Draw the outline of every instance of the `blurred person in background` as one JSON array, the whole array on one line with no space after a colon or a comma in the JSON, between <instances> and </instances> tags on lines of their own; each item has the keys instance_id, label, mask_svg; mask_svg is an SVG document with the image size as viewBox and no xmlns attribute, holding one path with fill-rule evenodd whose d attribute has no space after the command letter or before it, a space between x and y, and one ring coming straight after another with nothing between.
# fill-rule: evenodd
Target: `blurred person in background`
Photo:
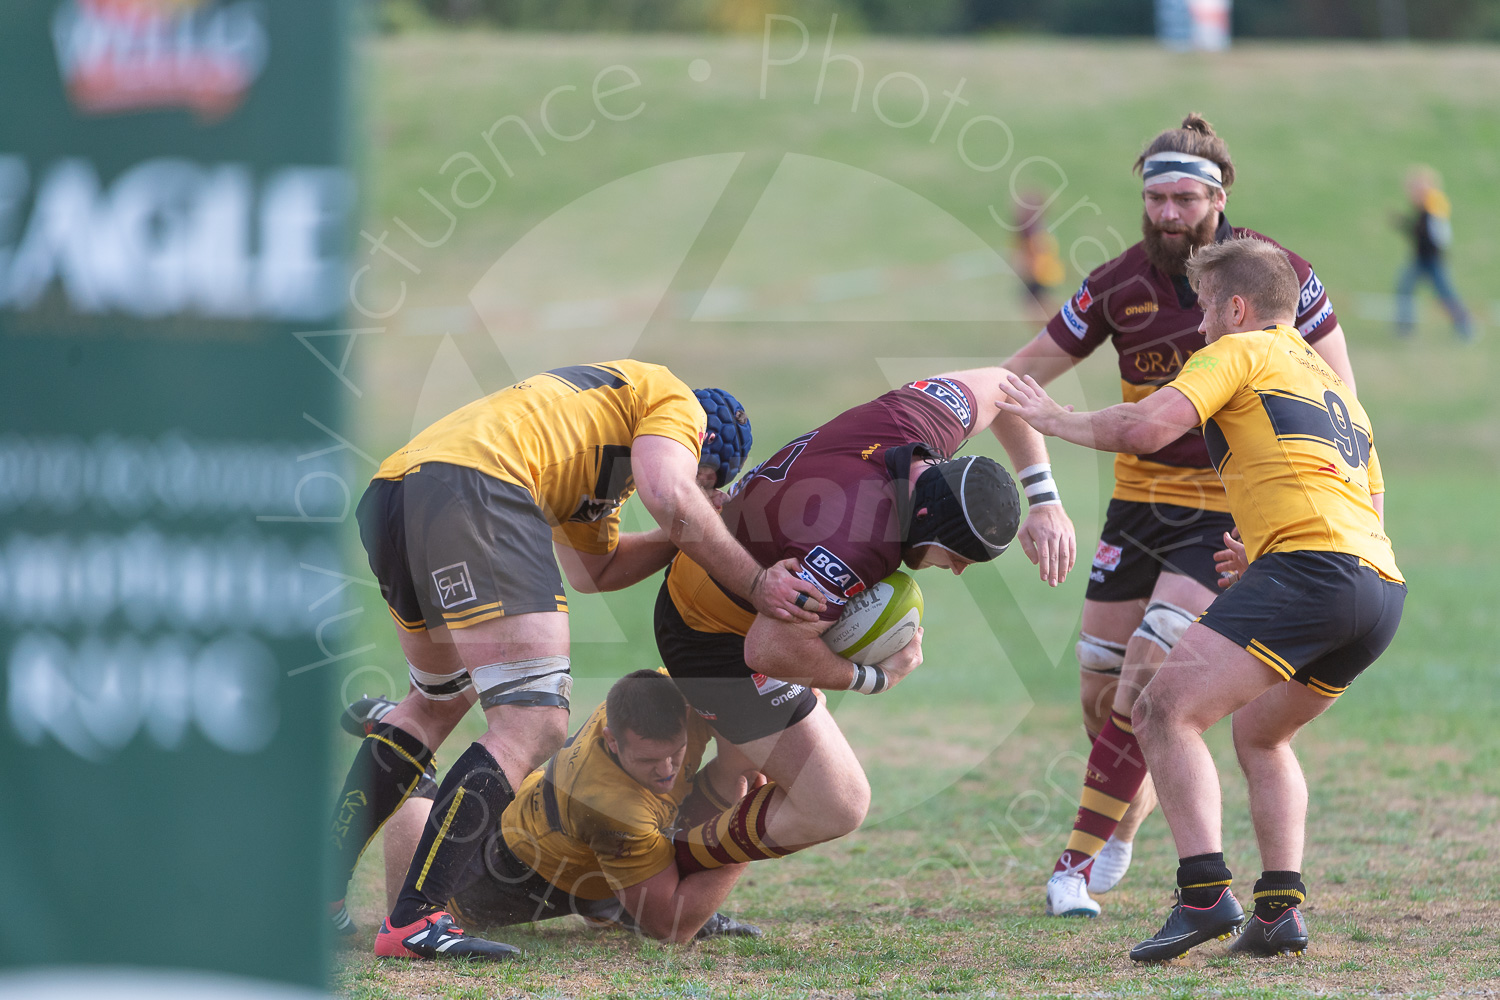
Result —
<instances>
[{"instance_id":1,"label":"blurred person in background","mask_svg":"<svg viewBox=\"0 0 1500 1000\"><path fill-rule=\"evenodd\" d=\"M1398 277L1396 321L1398 337L1410 337L1415 328L1415 287L1424 278L1430 283L1451 318L1457 335L1466 342L1474 337L1471 317L1453 287L1443 258L1452 238L1451 203L1442 190L1440 175L1430 166L1418 165L1408 170L1405 185L1412 211L1399 217L1399 224L1412 241L1413 257Z\"/></svg>"}]
</instances>

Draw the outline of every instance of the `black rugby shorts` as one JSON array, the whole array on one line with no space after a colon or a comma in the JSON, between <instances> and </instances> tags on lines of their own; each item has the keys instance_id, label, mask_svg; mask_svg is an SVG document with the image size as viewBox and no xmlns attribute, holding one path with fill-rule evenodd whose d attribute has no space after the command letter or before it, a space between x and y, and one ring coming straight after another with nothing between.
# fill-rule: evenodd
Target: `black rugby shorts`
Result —
<instances>
[{"instance_id":1,"label":"black rugby shorts","mask_svg":"<svg viewBox=\"0 0 1500 1000\"><path fill-rule=\"evenodd\" d=\"M655 631L659 652L670 676L691 706L720 735L737 745L784 731L804 719L817 705L817 696L810 686L773 679L753 672L744 660L744 637L737 634L700 632L688 626L675 606L666 584L662 584L655 609Z\"/></svg>"},{"instance_id":2,"label":"black rugby shorts","mask_svg":"<svg viewBox=\"0 0 1500 1000\"><path fill-rule=\"evenodd\" d=\"M1224 548L1222 534L1235 528L1231 514L1192 507L1112 499L1108 505L1105 522L1090 570L1086 599L1101 602L1120 602L1150 598L1161 572L1173 573L1193 579L1214 593L1218 593L1214 553Z\"/></svg>"},{"instance_id":3,"label":"black rugby shorts","mask_svg":"<svg viewBox=\"0 0 1500 1000\"><path fill-rule=\"evenodd\" d=\"M409 632L438 627L459 629L501 616L567 610L566 595L553 551L551 527L527 490L473 469L444 463L426 463L398 481L374 479L356 509L361 537L373 572L396 622Z\"/></svg>"},{"instance_id":4,"label":"black rugby shorts","mask_svg":"<svg viewBox=\"0 0 1500 1000\"><path fill-rule=\"evenodd\" d=\"M1246 649L1285 680L1294 680L1327 697L1336 698L1390 645L1400 621L1406 592L1406 585L1389 581L1351 554L1298 550L1262 556L1250 565L1243 578L1217 598L1197 621Z\"/></svg>"}]
</instances>

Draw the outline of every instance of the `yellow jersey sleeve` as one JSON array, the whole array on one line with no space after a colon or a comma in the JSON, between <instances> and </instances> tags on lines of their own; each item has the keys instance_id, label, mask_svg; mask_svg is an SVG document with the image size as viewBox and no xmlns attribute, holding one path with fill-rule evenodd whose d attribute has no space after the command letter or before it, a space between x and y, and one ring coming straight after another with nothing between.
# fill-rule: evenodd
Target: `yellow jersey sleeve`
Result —
<instances>
[{"instance_id":1,"label":"yellow jersey sleeve","mask_svg":"<svg viewBox=\"0 0 1500 1000\"><path fill-rule=\"evenodd\" d=\"M1381 468L1376 449L1372 441L1370 449L1369 460L1367 472L1368 476L1369 493L1373 496L1379 494L1383 494L1385 490Z\"/></svg>"},{"instance_id":2,"label":"yellow jersey sleeve","mask_svg":"<svg viewBox=\"0 0 1500 1000\"><path fill-rule=\"evenodd\" d=\"M553 539L556 544L581 552L592 554L607 554L618 546L620 517L617 511L609 514L599 520L590 522L567 522L553 529Z\"/></svg>"},{"instance_id":3,"label":"yellow jersey sleeve","mask_svg":"<svg viewBox=\"0 0 1500 1000\"><path fill-rule=\"evenodd\" d=\"M636 378L640 412L634 430L635 436L650 435L665 437L679 442L694 456L700 456L700 436L706 430L707 418L700 402L689 387L664 367L642 365Z\"/></svg>"},{"instance_id":4,"label":"yellow jersey sleeve","mask_svg":"<svg viewBox=\"0 0 1500 1000\"><path fill-rule=\"evenodd\" d=\"M629 888L647 880L675 864L675 847L658 826L648 811L628 808L632 803L620 802L625 808L588 809L580 818L578 836L593 854L608 883L617 890Z\"/></svg>"},{"instance_id":5,"label":"yellow jersey sleeve","mask_svg":"<svg viewBox=\"0 0 1500 1000\"><path fill-rule=\"evenodd\" d=\"M1184 365L1178 376L1167 386L1182 392L1195 407L1200 425L1229 403L1236 393L1250 382L1257 365L1251 351L1246 349L1246 342L1234 337L1224 337L1194 353Z\"/></svg>"}]
</instances>

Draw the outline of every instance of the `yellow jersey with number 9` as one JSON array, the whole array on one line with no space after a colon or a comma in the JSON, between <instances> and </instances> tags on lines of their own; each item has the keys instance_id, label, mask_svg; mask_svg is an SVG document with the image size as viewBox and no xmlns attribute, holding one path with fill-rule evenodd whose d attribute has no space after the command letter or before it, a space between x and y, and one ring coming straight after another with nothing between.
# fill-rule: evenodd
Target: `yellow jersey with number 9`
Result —
<instances>
[{"instance_id":1,"label":"yellow jersey with number 9","mask_svg":"<svg viewBox=\"0 0 1500 1000\"><path fill-rule=\"evenodd\" d=\"M690 388L663 366L629 360L563 367L542 373L465 406L434 423L382 463L374 478L399 480L426 462L440 462L471 468L527 489L554 527L554 540L576 550L599 554L612 551L618 542L619 508L636 490L630 467L630 446L637 435L658 435L678 441L698 456L707 415Z\"/></svg>"},{"instance_id":2,"label":"yellow jersey with number 9","mask_svg":"<svg viewBox=\"0 0 1500 1000\"><path fill-rule=\"evenodd\" d=\"M1403 581L1370 496L1385 492L1369 418L1351 391L1294 329L1280 326L1226 335L1193 354L1171 386L1184 394L1196 408L1211 459L1225 487L1231 511L1251 560L1272 552L1325 551L1354 555L1391 581Z\"/></svg>"}]
</instances>

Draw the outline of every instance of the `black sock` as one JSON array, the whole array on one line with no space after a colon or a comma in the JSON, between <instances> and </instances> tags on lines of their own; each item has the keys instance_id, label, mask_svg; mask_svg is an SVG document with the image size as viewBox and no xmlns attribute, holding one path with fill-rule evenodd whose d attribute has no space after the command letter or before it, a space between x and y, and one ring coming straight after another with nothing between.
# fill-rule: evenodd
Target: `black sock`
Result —
<instances>
[{"instance_id":1,"label":"black sock","mask_svg":"<svg viewBox=\"0 0 1500 1000\"><path fill-rule=\"evenodd\" d=\"M402 927L447 906L448 900L463 886L474 859L483 846L488 833L498 825L501 814L514 797L510 784L489 751L476 742L456 761L440 787L400 895L390 917L391 927Z\"/></svg>"},{"instance_id":2,"label":"black sock","mask_svg":"<svg viewBox=\"0 0 1500 1000\"><path fill-rule=\"evenodd\" d=\"M399 807L419 781L433 755L416 736L392 725L377 725L363 740L338 798L330 832L334 858L330 870L329 901L342 899L361 855L382 825Z\"/></svg>"},{"instance_id":3,"label":"black sock","mask_svg":"<svg viewBox=\"0 0 1500 1000\"><path fill-rule=\"evenodd\" d=\"M1180 901L1187 906L1198 907L1209 907L1218 901L1225 887L1231 884L1232 876L1224 861L1222 851L1179 859L1177 881L1180 892Z\"/></svg>"},{"instance_id":4,"label":"black sock","mask_svg":"<svg viewBox=\"0 0 1500 1000\"><path fill-rule=\"evenodd\" d=\"M1306 900L1306 889L1298 871L1263 871L1261 878L1254 885L1254 898L1255 916L1267 922L1271 922L1278 918L1287 908L1299 906Z\"/></svg>"}]
</instances>

